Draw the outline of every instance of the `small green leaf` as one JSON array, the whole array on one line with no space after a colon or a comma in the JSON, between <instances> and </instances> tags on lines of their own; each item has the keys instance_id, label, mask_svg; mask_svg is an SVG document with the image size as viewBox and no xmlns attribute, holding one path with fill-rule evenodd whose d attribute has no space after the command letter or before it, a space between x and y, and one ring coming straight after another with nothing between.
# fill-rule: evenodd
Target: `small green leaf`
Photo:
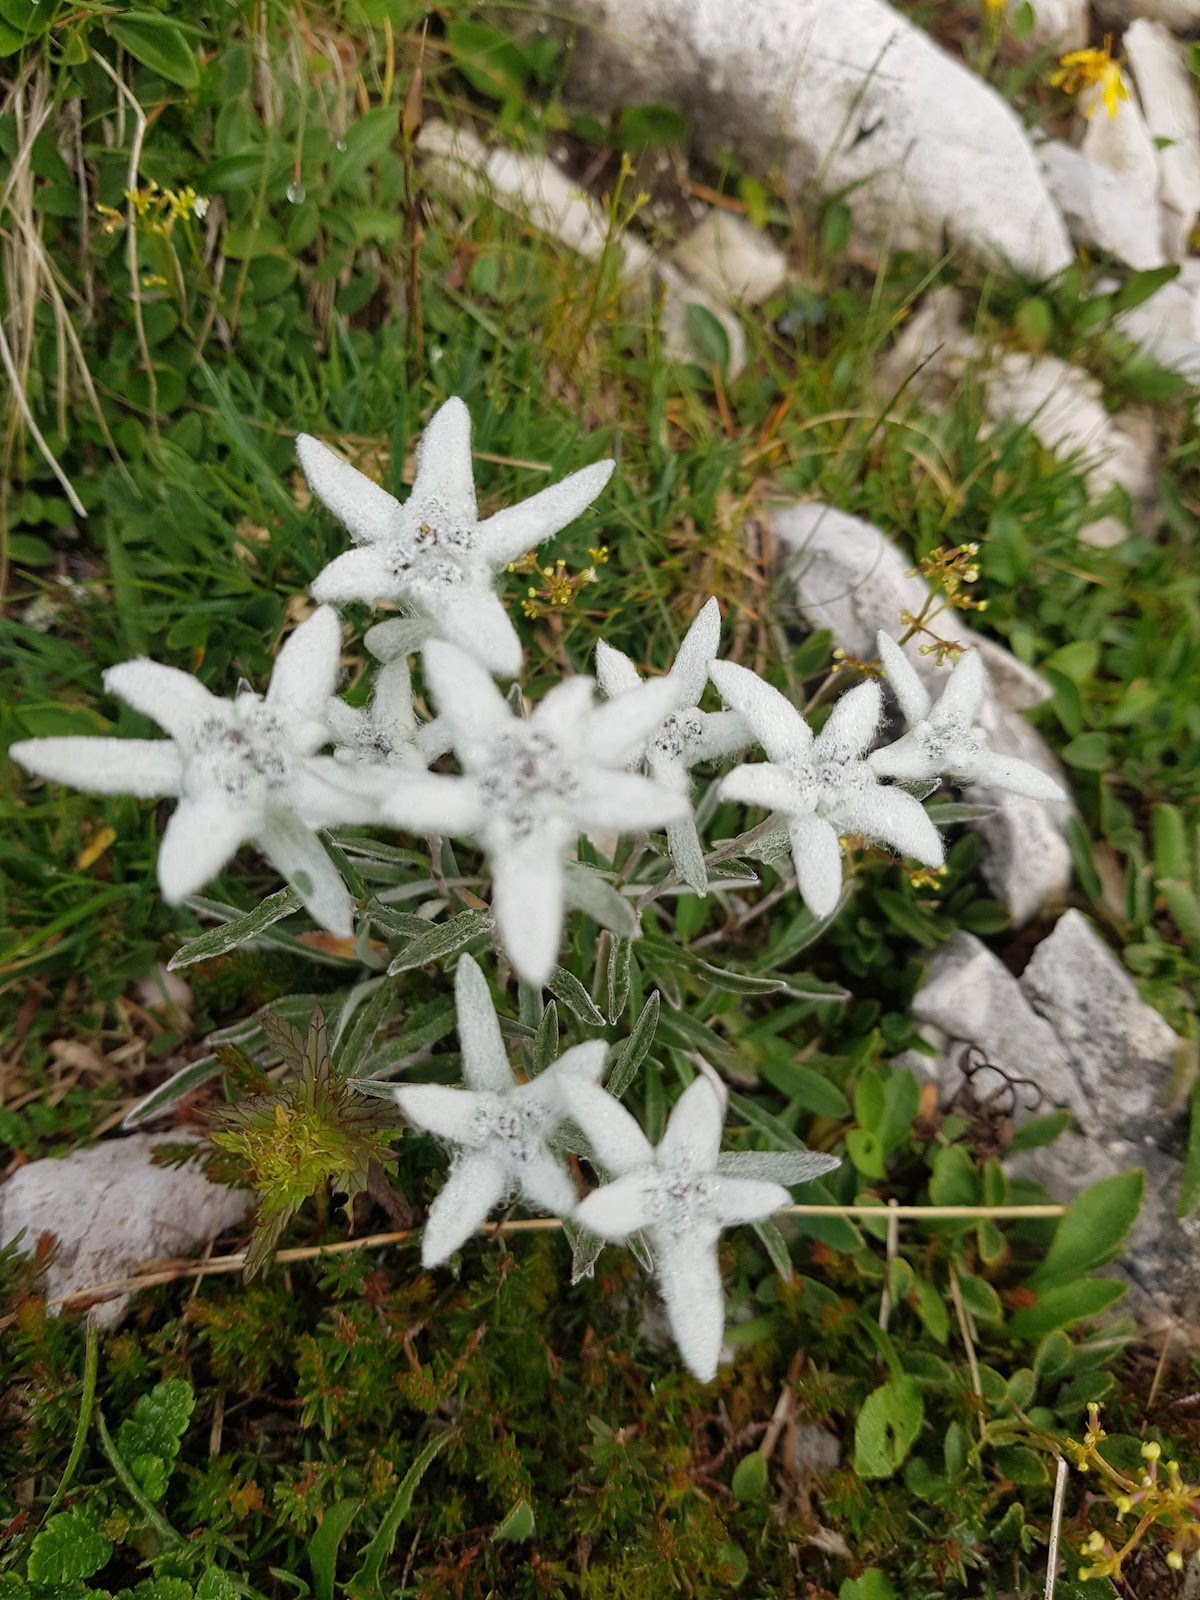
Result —
<instances>
[{"instance_id":1,"label":"small green leaf","mask_svg":"<svg viewBox=\"0 0 1200 1600\"><path fill-rule=\"evenodd\" d=\"M33 1539L27 1561L27 1576L30 1582L56 1585L89 1577L100 1571L108 1562L112 1549L110 1542L100 1532L92 1517L79 1508L51 1517Z\"/></svg>"},{"instance_id":2,"label":"small green leaf","mask_svg":"<svg viewBox=\"0 0 1200 1600\"><path fill-rule=\"evenodd\" d=\"M594 1026L604 1026L605 1018L580 981L564 967L554 967L545 986L578 1019Z\"/></svg>"},{"instance_id":3,"label":"small green leaf","mask_svg":"<svg viewBox=\"0 0 1200 1600\"><path fill-rule=\"evenodd\" d=\"M309 1563L312 1570L315 1600L334 1600L334 1586L338 1551L342 1540L358 1509L359 1502L347 1499L336 1503L325 1511L320 1524L308 1542L307 1551Z\"/></svg>"},{"instance_id":4,"label":"small green leaf","mask_svg":"<svg viewBox=\"0 0 1200 1600\"><path fill-rule=\"evenodd\" d=\"M637 152L685 144L688 138L689 126L687 118L672 108L654 104L626 107L620 114L617 125L616 138L620 149Z\"/></svg>"},{"instance_id":5,"label":"small green leaf","mask_svg":"<svg viewBox=\"0 0 1200 1600\"><path fill-rule=\"evenodd\" d=\"M659 1020L661 999L656 989L648 997L629 1036L614 1056L606 1087L613 1097L620 1099L629 1087L652 1045Z\"/></svg>"},{"instance_id":6,"label":"small green leaf","mask_svg":"<svg viewBox=\"0 0 1200 1600\"><path fill-rule=\"evenodd\" d=\"M924 1421L924 1402L920 1386L913 1378L903 1377L889 1381L869 1395L858 1416L855 1432L854 1469L862 1479L891 1477L903 1463L916 1440Z\"/></svg>"},{"instance_id":7,"label":"small green leaf","mask_svg":"<svg viewBox=\"0 0 1200 1600\"><path fill-rule=\"evenodd\" d=\"M399 1528L411 1509L413 1499L422 1479L435 1457L448 1442L451 1435L447 1432L434 1435L420 1450L398 1486L396 1493L378 1531L367 1546L360 1565L347 1585L347 1593L355 1600L383 1600L383 1591L380 1579L384 1562L391 1554Z\"/></svg>"},{"instance_id":8,"label":"small green leaf","mask_svg":"<svg viewBox=\"0 0 1200 1600\"><path fill-rule=\"evenodd\" d=\"M150 13L140 13L136 16L115 17L108 20L109 30L118 43L140 62L170 82L186 90L195 90L200 82L199 64L195 53L180 30L165 17L157 17Z\"/></svg>"},{"instance_id":9,"label":"small green leaf","mask_svg":"<svg viewBox=\"0 0 1200 1600\"><path fill-rule=\"evenodd\" d=\"M168 962L168 971L174 971L200 960L215 958L251 940L279 921L300 909L301 901L292 888L285 888L266 898L253 911L232 918L219 927L211 930L184 944Z\"/></svg>"},{"instance_id":10,"label":"small green leaf","mask_svg":"<svg viewBox=\"0 0 1200 1600\"><path fill-rule=\"evenodd\" d=\"M494 1530L492 1536L496 1540L517 1543L525 1541L532 1537L535 1531L535 1517L533 1509L528 1500L521 1498L512 1508Z\"/></svg>"},{"instance_id":11,"label":"small green leaf","mask_svg":"<svg viewBox=\"0 0 1200 1600\"><path fill-rule=\"evenodd\" d=\"M489 914L483 911L470 910L462 912L443 923L432 925L427 932L416 937L393 959L387 970L389 976L434 963L446 964L478 939L490 936L492 923Z\"/></svg>"},{"instance_id":12,"label":"small green leaf","mask_svg":"<svg viewBox=\"0 0 1200 1600\"><path fill-rule=\"evenodd\" d=\"M1061 1285L1083 1277L1116 1256L1138 1215L1146 1176L1140 1168L1099 1181L1078 1196L1059 1222L1047 1256L1029 1280L1035 1285L1053 1284Z\"/></svg>"},{"instance_id":13,"label":"small green leaf","mask_svg":"<svg viewBox=\"0 0 1200 1600\"><path fill-rule=\"evenodd\" d=\"M736 1500L743 1504L766 1502L769 1490L769 1473L767 1459L755 1450L740 1461L734 1471L731 1482L732 1491Z\"/></svg>"},{"instance_id":14,"label":"small green leaf","mask_svg":"<svg viewBox=\"0 0 1200 1600\"><path fill-rule=\"evenodd\" d=\"M1013 1341L1038 1339L1050 1332L1068 1327L1079 1321L1096 1317L1125 1295L1126 1285L1116 1280L1101 1278L1094 1278L1066 1284L1040 1293L1035 1304L1021 1309L1009 1319L1006 1328L1007 1337Z\"/></svg>"},{"instance_id":15,"label":"small green leaf","mask_svg":"<svg viewBox=\"0 0 1200 1600\"><path fill-rule=\"evenodd\" d=\"M195 1398L191 1385L181 1379L170 1379L158 1384L135 1402L132 1414L121 1423L116 1438L118 1451L145 1487L145 1480L134 1464L142 1457L156 1458L166 1465L161 1485L165 1491L166 1472L175 1460L195 1406ZM153 1481L157 1483L157 1474L151 1474Z\"/></svg>"},{"instance_id":16,"label":"small green leaf","mask_svg":"<svg viewBox=\"0 0 1200 1600\"><path fill-rule=\"evenodd\" d=\"M1189 1216L1200 1203L1200 1079L1193 1086L1190 1098L1190 1115L1188 1144L1177 1207L1179 1217Z\"/></svg>"},{"instance_id":17,"label":"small green leaf","mask_svg":"<svg viewBox=\"0 0 1200 1600\"><path fill-rule=\"evenodd\" d=\"M726 331L717 317L705 306L693 303L685 306L685 322L689 342L698 363L707 369L715 366L724 377L728 370L730 355L729 341Z\"/></svg>"}]
</instances>

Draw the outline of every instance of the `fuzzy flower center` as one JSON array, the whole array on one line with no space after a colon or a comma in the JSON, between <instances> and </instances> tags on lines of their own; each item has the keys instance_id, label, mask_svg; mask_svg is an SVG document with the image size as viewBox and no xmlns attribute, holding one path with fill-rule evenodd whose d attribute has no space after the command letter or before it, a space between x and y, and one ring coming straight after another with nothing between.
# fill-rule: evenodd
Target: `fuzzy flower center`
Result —
<instances>
[{"instance_id":1,"label":"fuzzy flower center","mask_svg":"<svg viewBox=\"0 0 1200 1600\"><path fill-rule=\"evenodd\" d=\"M658 1169L649 1182L647 1199L653 1225L676 1237L684 1237L691 1233L698 1222L706 1220L710 1214L713 1192L713 1181L709 1174L695 1171L682 1159L674 1164Z\"/></svg>"},{"instance_id":2,"label":"fuzzy flower center","mask_svg":"<svg viewBox=\"0 0 1200 1600\"><path fill-rule=\"evenodd\" d=\"M539 1149L545 1126L544 1108L527 1096L520 1098L514 1095L489 1094L482 1096L474 1118L474 1132L478 1141L487 1143L514 1168L526 1164Z\"/></svg>"},{"instance_id":3,"label":"fuzzy flower center","mask_svg":"<svg viewBox=\"0 0 1200 1600\"><path fill-rule=\"evenodd\" d=\"M981 729L971 726L962 717L952 717L936 723L928 720L921 722L913 731L922 750L929 759L940 762L953 752L976 752L983 748L984 736Z\"/></svg>"},{"instance_id":4,"label":"fuzzy flower center","mask_svg":"<svg viewBox=\"0 0 1200 1600\"><path fill-rule=\"evenodd\" d=\"M455 515L443 500L428 496L418 505L409 504L404 509L400 536L388 554L396 577L407 581L440 586L455 585L463 581L475 525Z\"/></svg>"},{"instance_id":5,"label":"fuzzy flower center","mask_svg":"<svg viewBox=\"0 0 1200 1600\"><path fill-rule=\"evenodd\" d=\"M680 711L669 714L659 726L652 742L652 749L661 756L676 759L684 758L697 746L703 731L703 724L699 714L692 711Z\"/></svg>"},{"instance_id":6,"label":"fuzzy flower center","mask_svg":"<svg viewBox=\"0 0 1200 1600\"><path fill-rule=\"evenodd\" d=\"M578 791L578 777L558 743L543 731L530 728L506 731L493 742L478 779L491 824L499 826L514 839L525 839L568 812Z\"/></svg>"},{"instance_id":7,"label":"fuzzy flower center","mask_svg":"<svg viewBox=\"0 0 1200 1600\"><path fill-rule=\"evenodd\" d=\"M220 790L232 804L263 804L271 795L286 788L294 771L294 752L284 723L257 695L244 694L234 703L209 713L194 730L190 748L185 757L185 789L192 794Z\"/></svg>"},{"instance_id":8,"label":"fuzzy flower center","mask_svg":"<svg viewBox=\"0 0 1200 1600\"><path fill-rule=\"evenodd\" d=\"M819 815L831 818L845 798L858 795L875 784L874 774L863 760L829 761L813 763L799 759L791 764L791 773L802 795L806 808Z\"/></svg>"}]
</instances>

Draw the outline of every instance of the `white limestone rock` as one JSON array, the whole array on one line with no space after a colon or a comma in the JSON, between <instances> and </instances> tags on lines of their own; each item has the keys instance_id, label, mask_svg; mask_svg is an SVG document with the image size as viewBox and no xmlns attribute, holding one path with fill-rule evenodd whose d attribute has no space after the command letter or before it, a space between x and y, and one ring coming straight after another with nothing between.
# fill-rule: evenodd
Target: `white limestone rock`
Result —
<instances>
[{"instance_id":1,"label":"white limestone rock","mask_svg":"<svg viewBox=\"0 0 1200 1600\"><path fill-rule=\"evenodd\" d=\"M772 239L740 218L722 210L714 209L673 250L672 259L685 275L716 298L757 306L767 300L786 284L788 271L786 257Z\"/></svg>"},{"instance_id":2,"label":"white limestone rock","mask_svg":"<svg viewBox=\"0 0 1200 1600\"><path fill-rule=\"evenodd\" d=\"M1109 114L1103 103L1101 87L1097 85L1080 96L1079 105L1086 118L1080 150L1087 159L1111 171L1147 197L1157 202L1159 179L1157 155L1151 134L1135 97L1120 100L1113 115Z\"/></svg>"},{"instance_id":3,"label":"white limestone rock","mask_svg":"<svg viewBox=\"0 0 1200 1600\"><path fill-rule=\"evenodd\" d=\"M1174 30L1184 32L1200 28L1200 0L1097 0L1096 9L1101 22L1120 25L1140 17L1162 22Z\"/></svg>"},{"instance_id":4,"label":"white limestone rock","mask_svg":"<svg viewBox=\"0 0 1200 1600\"><path fill-rule=\"evenodd\" d=\"M1200 384L1200 257L1182 262L1178 278L1162 287L1150 298L1118 317L1117 326L1147 357L1194 384Z\"/></svg>"},{"instance_id":5,"label":"white limestone rock","mask_svg":"<svg viewBox=\"0 0 1200 1600\"><path fill-rule=\"evenodd\" d=\"M1187 254L1187 243L1200 211L1200 108L1193 80L1180 46L1164 25L1139 18L1128 27L1123 42L1150 135L1155 142L1165 243L1168 254L1175 260Z\"/></svg>"},{"instance_id":6,"label":"white limestone rock","mask_svg":"<svg viewBox=\"0 0 1200 1600\"><path fill-rule=\"evenodd\" d=\"M873 244L940 252L945 241L1034 277L1050 276L1073 258L1064 223L1048 194L1020 119L996 92L881 0L588 0L539 0L537 14L545 20L581 24L571 64L574 91L595 106L666 103L687 114L700 152L713 159L730 150L751 171L780 167L795 194L814 188L847 197L860 237Z\"/></svg>"},{"instance_id":7,"label":"white limestone rock","mask_svg":"<svg viewBox=\"0 0 1200 1600\"><path fill-rule=\"evenodd\" d=\"M1030 39L1034 44L1054 46L1060 54L1079 49L1087 44L1089 29L1089 0L1031 0L1034 21ZM1007 11L1011 19L1021 8L1024 0L1009 0Z\"/></svg>"},{"instance_id":8,"label":"white limestone rock","mask_svg":"<svg viewBox=\"0 0 1200 1600\"><path fill-rule=\"evenodd\" d=\"M1161 216L1155 196L1060 140L1049 140L1038 148L1039 163L1050 192L1065 219L1073 240L1112 256L1136 270L1147 270L1164 264L1166 257L1161 241Z\"/></svg>"},{"instance_id":9,"label":"white limestone rock","mask_svg":"<svg viewBox=\"0 0 1200 1600\"><path fill-rule=\"evenodd\" d=\"M150 1155L157 1144L188 1142L188 1136L177 1131L167 1135L134 1134L59 1158L30 1162L0 1186L0 1245L21 1236L21 1249L32 1255L42 1235L52 1235L57 1244L44 1276L45 1292L53 1300L132 1275L148 1261L185 1254L240 1222L251 1203L251 1194L210 1182L194 1161L179 1167L155 1166ZM88 1314L97 1327L110 1328L119 1323L128 1302L128 1295L98 1302Z\"/></svg>"},{"instance_id":10,"label":"white limestone rock","mask_svg":"<svg viewBox=\"0 0 1200 1600\"><path fill-rule=\"evenodd\" d=\"M598 262L606 248L616 248L620 254L622 280L647 292L661 291L663 341L671 359L691 361L699 357L688 330L687 307L696 304L710 312L723 327L729 348L729 375L736 376L746 364L745 330L729 305L668 262L659 264L646 242L627 231L612 237L607 214L546 155L536 156L485 145L472 131L434 119L422 127L418 147L424 167L437 184L460 201L486 199L527 220L533 227L589 261Z\"/></svg>"}]
</instances>

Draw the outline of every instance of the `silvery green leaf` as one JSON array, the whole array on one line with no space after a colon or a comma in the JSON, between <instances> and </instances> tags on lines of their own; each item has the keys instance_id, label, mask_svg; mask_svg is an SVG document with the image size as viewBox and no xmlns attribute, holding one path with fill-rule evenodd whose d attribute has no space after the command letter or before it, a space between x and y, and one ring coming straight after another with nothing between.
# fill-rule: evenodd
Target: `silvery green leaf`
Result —
<instances>
[{"instance_id":1,"label":"silvery green leaf","mask_svg":"<svg viewBox=\"0 0 1200 1600\"><path fill-rule=\"evenodd\" d=\"M537 1031L532 1050L535 1071L541 1074L559 1055L559 1032L557 1007L553 999L546 1007Z\"/></svg>"},{"instance_id":2,"label":"silvery green leaf","mask_svg":"<svg viewBox=\"0 0 1200 1600\"><path fill-rule=\"evenodd\" d=\"M207 1056L181 1068L137 1103L120 1124L122 1131L131 1131L155 1117L163 1114L196 1088L218 1075L222 1069L221 1062L214 1056Z\"/></svg>"},{"instance_id":3,"label":"silvery green leaf","mask_svg":"<svg viewBox=\"0 0 1200 1600\"><path fill-rule=\"evenodd\" d=\"M427 931L413 938L405 948L392 960L387 969L388 976L433 963L445 963L479 939L486 938L490 941L492 926L490 915L486 912L469 910L459 913L444 923L427 926Z\"/></svg>"},{"instance_id":4,"label":"silvery green leaf","mask_svg":"<svg viewBox=\"0 0 1200 1600\"><path fill-rule=\"evenodd\" d=\"M546 986L577 1018L594 1026L603 1026L606 1020L582 984L572 973L561 967L555 967L548 977Z\"/></svg>"},{"instance_id":5,"label":"silvery green leaf","mask_svg":"<svg viewBox=\"0 0 1200 1600\"><path fill-rule=\"evenodd\" d=\"M717 1159L716 1169L719 1174L778 1183L787 1188L813 1181L836 1169L842 1164L840 1158L818 1152L800 1150L723 1152Z\"/></svg>"},{"instance_id":6,"label":"silvery green leaf","mask_svg":"<svg viewBox=\"0 0 1200 1600\"><path fill-rule=\"evenodd\" d=\"M607 971L608 1021L614 1025L623 1013L629 998L631 976L632 944L630 940L612 937L608 950Z\"/></svg>"},{"instance_id":7,"label":"silvery green leaf","mask_svg":"<svg viewBox=\"0 0 1200 1600\"><path fill-rule=\"evenodd\" d=\"M644 1004L635 1024L628 1037L614 1056L606 1087L610 1095L619 1100L624 1095L652 1046L658 1024L661 1002L658 991L653 991Z\"/></svg>"},{"instance_id":8,"label":"silvery green leaf","mask_svg":"<svg viewBox=\"0 0 1200 1600\"><path fill-rule=\"evenodd\" d=\"M571 1246L572 1256L570 1282L573 1287L582 1280L593 1276L596 1262L604 1247L604 1241L566 1221L564 1225L564 1231Z\"/></svg>"},{"instance_id":9,"label":"silvery green leaf","mask_svg":"<svg viewBox=\"0 0 1200 1600\"><path fill-rule=\"evenodd\" d=\"M640 929L637 913L628 899L623 896L596 870L577 863L570 863L565 871L565 893L568 904L588 915L592 920L621 938L633 940L638 937Z\"/></svg>"},{"instance_id":10,"label":"silvery green leaf","mask_svg":"<svg viewBox=\"0 0 1200 1600\"><path fill-rule=\"evenodd\" d=\"M786 1282L791 1282L793 1277L792 1264L786 1242L777 1225L768 1217L753 1223L753 1230L758 1237L778 1275Z\"/></svg>"},{"instance_id":11,"label":"silvery green leaf","mask_svg":"<svg viewBox=\"0 0 1200 1600\"><path fill-rule=\"evenodd\" d=\"M258 937L277 922L301 909L301 900L292 888L284 888L269 896L250 913L239 913L219 902L193 897L188 903L194 909L205 914L221 916L223 925L188 941L168 960L167 971L174 971L198 961L220 956Z\"/></svg>"}]
</instances>

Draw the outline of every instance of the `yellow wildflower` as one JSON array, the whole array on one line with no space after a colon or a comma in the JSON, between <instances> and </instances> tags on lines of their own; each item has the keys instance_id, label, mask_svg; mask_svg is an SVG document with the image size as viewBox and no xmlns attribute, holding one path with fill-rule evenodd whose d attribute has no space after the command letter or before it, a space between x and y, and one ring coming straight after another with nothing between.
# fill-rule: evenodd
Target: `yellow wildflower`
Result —
<instances>
[{"instance_id":1,"label":"yellow wildflower","mask_svg":"<svg viewBox=\"0 0 1200 1600\"><path fill-rule=\"evenodd\" d=\"M1084 115L1091 118L1102 102L1109 117L1116 118L1121 100L1129 100L1129 92L1120 68L1111 51L1111 36L1107 36L1101 48L1087 48L1069 53L1061 58L1060 67L1050 75L1049 83L1071 96L1079 96L1086 90L1097 88L1100 93L1089 96Z\"/></svg>"}]
</instances>

